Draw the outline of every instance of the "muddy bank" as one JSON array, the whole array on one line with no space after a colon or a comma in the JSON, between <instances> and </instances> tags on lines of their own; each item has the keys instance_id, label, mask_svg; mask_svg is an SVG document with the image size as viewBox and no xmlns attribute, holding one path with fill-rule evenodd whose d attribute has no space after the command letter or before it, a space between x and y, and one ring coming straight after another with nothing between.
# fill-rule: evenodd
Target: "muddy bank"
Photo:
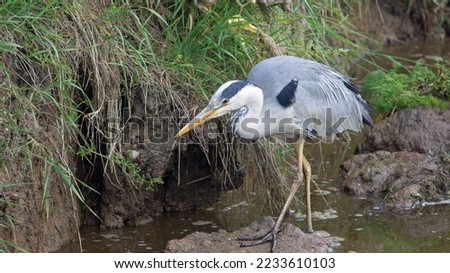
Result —
<instances>
[{"instance_id":1,"label":"muddy bank","mask_svg":"<svg viewBox=\"0 0 450 273\"><path fill-rule=\"evenodd\" d=\"M70 186L65 179L68 173L64 166L58 163L63 160L69 165L76 166L75 144L73 135L65 132L59 125L60 121L57 116L58 110L55 106L41 102L40 97L28 89L30 83L35 83L36 89L49 83L49 72L42 69L37 65L28 63L3 52L0 57L5 65L16 73L8 74L5 69L0 69L0 77L1 81L0 90L0 252L9 251L27 251L36 252L55 251L63 244L68 242L76 236L80 223L81 207ZM55 157L48 156L52 150L59 151ZM6 92L6 88L13 90L22 90L22 92ZM32 97L39 102L31 106ZM0 37L5 33L0 32Z\"/></svg>"},{"instance_id":2,"label":"muddy bank","mask_svg":"<svg viewBox=\"0 0 450 273\"><path fill-rule=\"evenodd\" d=\"M81 206L71 190L62 178L54 173L46 173L46 163L36 158L32 159L33 168L28 168L24 166L28 159L29 153L34 151L19 148L15 154L9 154L5 150L6 155L1 163L9 165L7 172L0 169L0 216L0 250L19 251L41 252L56 251L62 244L70 242L77 234L80 223ZM58 132L55 128L47 127L34 131L35 136L48 139L43 142L49 145L61 145L56 136ZM19 147L23 144L20 138L6 129L5 123L0 119L0 139L8 139ZM71 164L75 164L75 156L69 152L63 152L63 154ZM9 240L11 245L4 246L2 240ZM43 196L44 188L47 194Z\"/></svg>"},{"instance_id":3,"label":"muddy bank","mask_svg":"<svg viewBox=\"0 0 450 273\"><path fill-rule=\"evenodd\" d=\"M177 239L169 241L166 248L166 252L173 252L226 253L265 253L270 252L271 243L267 243L250 247L240 247L241 241L236 239L241 237L263 234L269 230L274 226L275 222L272 217L264 217L250 225L233 232L228 232L224 230L210 233L198 232L191 233L182 239ZM330 252L339 245L336 238L327 237L327 238L320 237L319 233L308 234L304 233L297 227L287 222L277 236L277 246L274 252L285 253L319 253Z\"/></svg>"},{"instance_id":4,"label":"muddy bank","mask_svg":"<svg viewBox=\"0 0 450 273\"><path fill-rule=\"evenodd\" d=\"M195 210L212 204L217 201L222 191L239 187L242 183L239 172L229 169L228 174L233 180L233 184L220 179L220 174L223 169L222 165L211 165L212 160L199 146L188 145L181 154L179 164L175 161L178 151L167 150L167 145L155 146L152 145L138 149L140 155L138 159L146 167L145 172L160 172L164 184L158 186L153 190L146 189L145 185L140 187L130 181L128 177L118 172L111 180L108 175L103 179L101 199L99 207L102 228L119 228L125 225L140 225L148 223L151 216L173 211ZM117 184L117 178L128 183ZM150 157L158 163L151 165ZM211 152L216 152L216 147L211 146ZM157 157L153 155L163 153L164 155ZM166 163L162 164L166 158Z\"/></svg>"},{"instance_id":5,"label":"muddy bank","mask_svg":"<svg viewBox=\"0 0 450 273\"><path fill-rule=\"evenodd\" d=\"M366 1L355 4L358 15L352 18L354 25L361 31L374 39L373 43L380 43L384 46L402 44L417 40L435 40L444 39L450 36L450 25L447 19L450 12L450 3L440 5L433 1L399 1L380 0L376 1ZM373 48L378 45L372 44Z\"/></svg>"},{"instance_id":6,"label":"muddy bank","mask_svg":"<svg viewBox=\"0 0 450 273\"><path fill-rule=\"evenodd\" d=\"M343 188L350 193L360 196L375 196L383 199L384 204L388 207L397 208L410 208L425 202L434 202L449 195L450 183L450 161L448 155L450 140L450 110L416 108L418 109L403 109L375 125L373 129L366 131L367 141L360 146L357 154L342 164L343 176Z\"/></svg>"}]
</instances>

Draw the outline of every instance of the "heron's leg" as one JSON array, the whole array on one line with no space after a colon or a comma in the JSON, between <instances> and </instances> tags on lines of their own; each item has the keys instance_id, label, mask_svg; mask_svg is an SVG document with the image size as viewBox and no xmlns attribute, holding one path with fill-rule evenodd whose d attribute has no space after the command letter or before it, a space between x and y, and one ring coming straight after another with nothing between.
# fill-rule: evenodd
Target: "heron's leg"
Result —
<instances>
[{"instance_id":1,"label":"heron's leg","mask_svg":"<svg viewBox=\"0 0 450 273\"><path fill-rule=\"evenodd\" d=\"M307 225L306 232L310 233L314 232L312 226L312 222L311 201L311 191L310 193L311 185L310 186L311 178L311 167L305 156L303 154L303 159L302 164L303 162L303 168L305 172L305 184L306 204L306 215Z\"/></svg>"},{"instance_id":2,"label":"heron's leg","mask_svg":"<svg viewBox=\"0 0 450 273\"><path fill-rule=\"evenodd\" d=\"M289 195L277 220L274 227L267 233L261 236L245 237L241 237L237 240L254 241L250 243L241 243L240 247L245 247L252 246L264 243L272 240L271 252L275 251L276 243L276 236L279 231L281 224L288 209L301 183L303 177L303 173L302 169L304 156L303 153L304 140L302 138L295 146L297 151L298 159L298 175L297 179L293 183Z\"/></svg>"}]
</instances>

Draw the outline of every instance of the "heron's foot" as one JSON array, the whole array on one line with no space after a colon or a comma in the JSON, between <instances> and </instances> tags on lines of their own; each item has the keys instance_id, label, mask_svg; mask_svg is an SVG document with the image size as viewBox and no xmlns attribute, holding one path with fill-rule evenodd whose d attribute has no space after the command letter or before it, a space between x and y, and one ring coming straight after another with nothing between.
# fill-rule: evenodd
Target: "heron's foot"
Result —
<instances>
[{"instance_id":1,"label":"heron's foot","mask_svg":"<svg viewBox=\"0 0 450 273\"><path fill-rule=\"evenodd\" d=\"M315 232L312 227L311 228L307 228L305 231L305 233L310 233L310 234Z\"/></svg>"},{"instance_id":2,"label":"heron's foot","mask_svg":"<svg viewBox=\"0 0 450 273\"><path fill-rule=\"evenodd\" d=\"M268 242L272 242L271 248L271 252L274 252L277 243L276 238L278 233L283 230L283 226L279 228L277 228L273 227L273 228L263 235L249 236L238 237L237 240L242 241L253 241L251 242L241 242L240 247L249 247L259 245Z\"/></svg>"}]
</instances>

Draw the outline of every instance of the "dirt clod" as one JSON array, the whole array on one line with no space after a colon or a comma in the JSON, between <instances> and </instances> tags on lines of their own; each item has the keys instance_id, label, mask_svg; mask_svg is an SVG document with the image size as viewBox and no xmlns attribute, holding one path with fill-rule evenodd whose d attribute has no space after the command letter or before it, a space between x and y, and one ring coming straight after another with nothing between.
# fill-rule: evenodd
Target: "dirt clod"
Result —
<instances>
[{"instance_id":1,"label":"dirt clod","mask_svg":"<svg viewBox=\"0 0 450 273\"><path fill-rule=\"evenodd\" d=\"M253 253L270 252L271 243L267 243L255 246L247 247L240 247L240 242L237 238L266 232L274 226L275 222L272 217L266 216L248 226L233 232L228 232L224 230L220 230L212 233L196 232L192 233L181 239L176 239L169 241L166 248L166 252L202 252L200 253L211 252L216 253L220 252L225 253ZM303 232L297 227L290 223L287 223L277 236L277 245L275 252L285 253L300 252L322 253L327 252L331 252L339 243L335 240L331 238L323 238L318 234L308 234Z\"/></svg>"}]
</instances>

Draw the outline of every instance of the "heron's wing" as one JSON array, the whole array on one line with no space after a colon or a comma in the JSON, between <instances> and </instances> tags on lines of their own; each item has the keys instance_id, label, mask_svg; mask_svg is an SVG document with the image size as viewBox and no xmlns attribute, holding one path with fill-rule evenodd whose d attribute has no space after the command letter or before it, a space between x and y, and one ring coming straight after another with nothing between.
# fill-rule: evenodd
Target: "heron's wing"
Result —
<instances>
[{"instance_id":1,"label":"heron's wing","mask_svg":"<svg viewBox=\"0 0 450 273\"><path fill-rule=\"evenodd\" d=\"M273 108L281 91L286 86L294 79L299 81L295 95L295 100L286 111L292 113L296 125L309 134L318 137L329 137L347 130L360 131L364 123L371 125L370 110L367 104L362 98L358 89L339 73L329 67L316 62L289 56L278 56L263 61L255 66L249 74L248 80L259 86L264 91L264 104Z\"/></svg>"}]
</instances>

